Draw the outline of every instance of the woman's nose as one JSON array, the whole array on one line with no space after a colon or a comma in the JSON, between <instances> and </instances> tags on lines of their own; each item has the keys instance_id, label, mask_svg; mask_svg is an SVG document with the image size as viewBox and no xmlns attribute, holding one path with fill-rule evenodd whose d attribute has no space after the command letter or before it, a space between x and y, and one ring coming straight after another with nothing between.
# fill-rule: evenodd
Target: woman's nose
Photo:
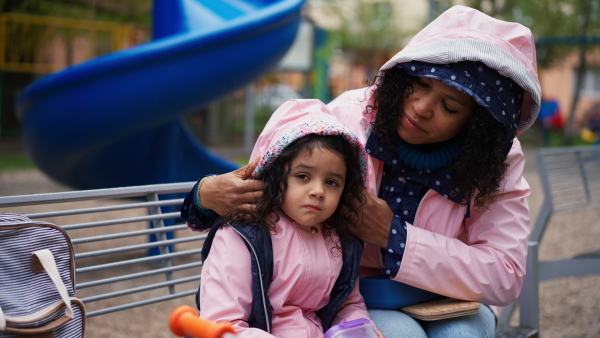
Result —
<instances>
[{"instance_id":1,"label":"woman's nose","mask_svg":"<svg viewBox=\"0 0 600 338\"><path fill-rule=\"evenodd\" d=\"M433 103L431 98L427 95L421 95L413 98L413 108L416 114L421 117L429 119L433 116Z\"/></svg>"}]
</instances>

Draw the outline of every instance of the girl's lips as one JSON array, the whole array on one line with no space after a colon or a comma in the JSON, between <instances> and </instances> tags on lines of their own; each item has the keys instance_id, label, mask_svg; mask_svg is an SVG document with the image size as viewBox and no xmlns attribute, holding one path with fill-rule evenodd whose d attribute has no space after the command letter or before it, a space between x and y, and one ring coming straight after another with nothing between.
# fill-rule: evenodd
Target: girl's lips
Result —
<instances>
[{"instance_id":1,"label":"girl's lips","mask_svg":"<svg viewBox=\"0 0 600 338\"><path fill-rule=\"evenodd\" d=\"M307 205L304 207L310 210L312 210L319 211L320 209L319 207L310 205Z\"/></svg>"},{"instance_id":2,"label":"girl's lips","mask_svg":"<svg viewBox=\"0 0 600 338\"><path fill-rule=\"evenodd\" d=\"M424 132L426 131L413 122L405 115L402 117L403 123L407 128Z\"/></svg>"}]
</instances>

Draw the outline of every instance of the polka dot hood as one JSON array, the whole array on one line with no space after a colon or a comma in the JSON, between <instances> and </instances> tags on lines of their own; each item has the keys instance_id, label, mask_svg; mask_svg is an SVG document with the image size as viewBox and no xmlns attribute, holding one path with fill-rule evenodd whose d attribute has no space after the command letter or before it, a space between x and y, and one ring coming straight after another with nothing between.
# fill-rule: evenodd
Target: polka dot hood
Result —
<instances>
[{"instance_id":1,"label":"polka dot hood","mask_svg":"<svg viewBox=\"0 0 600 338\"><path fill-rule=\"evenodd\" d=\"M486 82L485 86L502 87L505 95L509 82L502 79L510 80L524 90L520 108L521 112L517 117L515 134L519 135L533 124L539 112L541 103L541 88L538 78L535 46L533 36L530 30L521 24L494 19L477 10L463 6L454 6L443 13L412 38L403 50L398 53L380 68L379 76L384 76L387 70L397 66L407 69L403 64L415 61L435 65L461 68L464 61L473 61L477 66L483 65L499 74L502 78ZM489 111L493 110L495 118L509 128L514 129L515 121L510 121L513 115L501 106L486 100L487 94L474 95L475 100ZM470 94L477 93L477 89L461 86L455 87ZM460 69L449 75L446 79L464 69ZM419 70L425 75L426 68ZM503 83L495 86L497 80ZM502 116L502 109L507 114ZM476 74L470 70L471 75Z\"/></svg>"},{"instance_id":2,"label":"polka dot hood","mask_svg":"<svg viewBox=\"0 0 600 338\"><path fill-rule=\"evenodd\" d=\"M501 75L481 62L460 62L449 65L442 65L416 61L398 64L398 66L406 71L408 75L435 79L470 95L479 105L483 107L499 122L508 129L506 144L511 144L516 134L520 119L524 92L522 88L509 78Z\"/></svg>"},{"instance_id":3,"label":"polka dot hood","mask_svg":"<svg viewBox=\"0 0 600 338\"><path fill-rule=\"evenodd\" d=\"M366 183L367 175L367 159L365 150L355 133L342 125L330 112L325 104L318 100L308 99L304 100L291 100L284 103L274 112L256 142L250 159L252 163L257 156L262 156L252 176L257 176L279 156L287 146L297 139L310 134L329 135L341 135L352 145L358 149L363 183Z\"/></svg>"}]
</instances>

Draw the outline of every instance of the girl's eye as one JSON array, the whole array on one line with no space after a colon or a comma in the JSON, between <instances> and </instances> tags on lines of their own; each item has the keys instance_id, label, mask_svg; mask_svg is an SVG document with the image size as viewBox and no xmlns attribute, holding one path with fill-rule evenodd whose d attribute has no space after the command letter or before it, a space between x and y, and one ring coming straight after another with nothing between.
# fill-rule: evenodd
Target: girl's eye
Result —
<instances>
[{"instance_id":1,"label":"girl's eye","mask_svg":"<svg viewBox=\"0 0 600 338\"><path fill-rule=\"evenodd\" d=\"M338 182L334 180L327 180L326 183L329 186L335 187L339 186Z\"/></svg>"},{"instance_id":2,"label":"girl's eye","mask_svg":"<svg viewBox=\"0 0 600 338\"><path fill-rule=\"evenodd\" d=\"M296 177L297 178L301 180L306 180L308 179L308 175L304 174L297 174Z\"/></svg>"}]
</instances>

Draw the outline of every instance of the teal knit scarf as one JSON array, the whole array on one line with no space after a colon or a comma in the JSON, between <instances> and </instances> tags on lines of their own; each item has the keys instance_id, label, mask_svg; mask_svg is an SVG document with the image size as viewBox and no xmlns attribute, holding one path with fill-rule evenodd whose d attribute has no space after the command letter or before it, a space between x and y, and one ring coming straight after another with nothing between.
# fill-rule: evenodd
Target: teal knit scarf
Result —
<instances>
[{"instance_id":1,"label":"teal knit scarf","mask_svg":"<svg viewBox=\"0 0 600 338\"><path fill-rule=\"evenodd\" d=\"M457 158L463 145L464 141L461 137L456 137L447 141L433 144L421 145L414 145L406 142L398 137L395 144L396 146L396 151L402 160L409 166L418 170L436 170L448 165Z\"/></svg>"}]
</instances>

